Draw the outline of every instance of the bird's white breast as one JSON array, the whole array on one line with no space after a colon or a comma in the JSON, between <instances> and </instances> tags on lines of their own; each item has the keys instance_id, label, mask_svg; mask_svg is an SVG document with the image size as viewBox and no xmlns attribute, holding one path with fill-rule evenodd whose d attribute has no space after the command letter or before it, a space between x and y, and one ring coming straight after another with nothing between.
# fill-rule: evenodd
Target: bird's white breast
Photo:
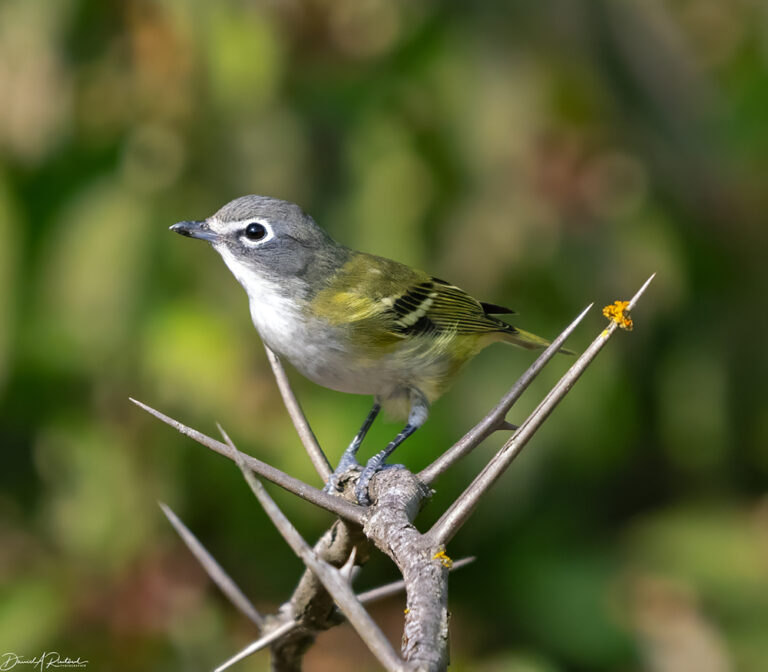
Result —
<instances>
[{"instance_id":1,"label":"bird's white breast","mask_svg":"<svg viewBox=\"0 0 768 672\"><path fill-rule=\"evenodd\" d=\"M340 391L360 394L387 395L396 385L391 376L383 375L376 371L381 365L376 362L361 363L346 330L335 327L308 315L289 286L244 268L225 247L218 250L230 270L247 292L252 320L263 340L274 352L285 358L301 373L315 383Z\"/></svg>"},{"instance_id":2,"label":"bird's white breast","mask_svg":"<svg viewBox=\"0 0 768 672\"><path fill-rule=\"evenodd\" d=\"M275 352L289 361L301 374L320 385L347 393L376 395L384 399L400 395L412 386L421 387L420 381L441 379L447 364L443 356L438 354L427 344L424 348L404 345L410 352L391 351L378 358L371 358L370 353L361 351L354 341L354 331L341 325L331 325L311 315L303 303L301 288L293 287L243 268L227 250L219 250L227 265L248 294L250 310L253 322L265 343Z\"/></svg>"},{"instance_id":3,"label":"bird's white breast","mask_svg":"<svg viewBox=\"0 0 768 672\"><path fill-rule=\"evenodd\" d=\"M386 394L392 386L378 376L372 374L371 368L356 357L354 345L350 342L347 333L301 312L292 301L275 294L267 296L263 293L256 297L250 297L250 308L253 321L262 338L271 349L288 360L298 371L311 380L326 387L349 393L368 394Z\"/></svg>"}]
</instances>

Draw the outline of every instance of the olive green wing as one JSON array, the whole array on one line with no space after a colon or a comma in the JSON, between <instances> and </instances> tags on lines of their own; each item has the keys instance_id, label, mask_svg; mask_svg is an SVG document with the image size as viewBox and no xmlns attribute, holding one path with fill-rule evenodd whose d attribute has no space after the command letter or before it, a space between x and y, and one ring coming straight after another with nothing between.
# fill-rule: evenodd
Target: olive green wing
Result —
<instances>
[{"instance_id":1,"label":"olive green wing","mask_svg":"<svg viewBox=\"0 0 768 672\"><path fill-rule=\"evenodd\" d=\"M518 329L494 316L494 314L512 314L512 310L498 305L481 303L455 285L389 259L358 253L353 256L330 281L328 286L317 294L311 305L317 315L334 324L343 324L355 329L364 340L383 344L414 336L469 335L498 335L498 339L528 348L540 348L549 344L546 340Z\"/></svg>"},{"instance_id":2,"label":"olive green wing","mask_svg":"<svg viewBox=\"0 0 768 672\"><path fill-rule=\"evenodd\" d=\"M393 321L392 331L402 335L439 334L450 333L459 334L516 333L516 328L492 316L489 311L500 312L513 312L508 309L488 304L488 308L458 287L440 279L432 277L410 287L395 299L389 312Z\"/></svg>"},{"instance_id":3,"label":"olive green wing","mask_svg":"<svg viewBox=\"0 0 768 672\"><path fill-rule=\"evenodd\" d=\"M395 325L393 331L403 336L452 334L463 335L495 335L499 340L528 349L539 349L549 346L549 341L529 332L524 331L495 317L494 314L513 314L512 310L498 305L479 302L457 286L433 277L410 288L395 300L390 311Z\"/></svg>"}]
</instances>

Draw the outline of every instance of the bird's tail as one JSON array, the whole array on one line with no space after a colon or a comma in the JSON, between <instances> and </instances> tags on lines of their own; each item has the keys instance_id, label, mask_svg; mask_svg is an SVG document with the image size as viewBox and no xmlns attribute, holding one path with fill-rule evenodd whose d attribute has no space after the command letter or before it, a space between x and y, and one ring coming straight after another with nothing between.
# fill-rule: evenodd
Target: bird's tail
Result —
<instances>
[{"instance_id":1,"label":"bird's tail","mask_svg":"<svg viewBox=\"0 0 768 672\"><path fill-rule=\"evenodd\" d=\"M502 340L507 343L530 350L543 349L550 345L550 341L529 332L514 327L514 331L507 331L503 332ZM565 354L574 355L574 352L565 348L560 348L559 352Z\"/></svg>"}]
</instances>

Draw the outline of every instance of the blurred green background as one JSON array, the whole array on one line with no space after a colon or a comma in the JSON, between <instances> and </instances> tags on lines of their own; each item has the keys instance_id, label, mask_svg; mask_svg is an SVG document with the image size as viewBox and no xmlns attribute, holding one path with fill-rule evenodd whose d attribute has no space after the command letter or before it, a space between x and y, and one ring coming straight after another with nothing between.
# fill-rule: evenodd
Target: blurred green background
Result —
<instances>
[{"instance_id":1,"label":"blurred green background","mask_svg":"<svg viewBox=\"0 0 768 672\"><path fill-rule=\"evenodd\" d=\"M244 450L318 485L280 402L241 290L213 250L167 232L176 220L203 218L237 195L259 193L297 201L341 242L422 267L489 301L516 307L520 327L552 337L588 303L627 298L654 270L658 276L635 313L636 331L617 335L447 550L452 557L479 556L451 580L453 669L491 672L768 670L768 369L765 352L768 233L768 5L758 0L662 0L441 3L380 0L197 1L193 0L0 2L0 522L0 651L30 656L53 650L89 660L88 670L208 670L257 635L211 586L163 517L155 501L168 501L261 608L269 610L288 596L302 569L255 503L235 468L129 404L130 394L210 434L219 420ZM480 418L533 359L530 353L498 346L481 353L433 410L429 424L403 447L400 461L422 468ZM366 413L370 400L323 390L291 373L302 403L332 461L336 460ZM345 625L319 638L306 669L342 672L378 668ZM425 527L469 481L504 437L497 436L436 484L438 491L419 521ZM329 516L278 492L277 499L310 541L329 525ZM570 363L558 357L509 416L519 422ZM395 598L373 609L396 643L400 637L403 602ZM396 577L391 563L379 556L358 582L362 589ZM582 349L605 325L596 309L572 339ZM363 449L369 455L399 428L380 422ZM238 669L267 670L269 656L262 652Z\"/></svg>"}]
</instances>

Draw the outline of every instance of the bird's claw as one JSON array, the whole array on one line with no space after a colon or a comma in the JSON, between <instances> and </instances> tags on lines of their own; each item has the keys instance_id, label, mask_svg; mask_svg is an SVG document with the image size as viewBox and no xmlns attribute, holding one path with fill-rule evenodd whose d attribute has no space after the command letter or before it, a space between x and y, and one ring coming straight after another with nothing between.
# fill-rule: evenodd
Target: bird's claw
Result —
<instances>
[{"instance_id":1,"label":"bird's claw","mask_svg":"<svg viewBox=\"0 0 768 672\"><path fill-rule=\"evenodd\" d=\"M337 474L334 472L329 475L328 480L322 489L323 492L327 494L333 494L340 491Z\"/></svg>"},{"instance_id":2,"label":"bird's claw","mask_svg":"<svg viewBox=\"0 0 768 672\"><path fill-rule=\"evenodd\" d=\"M368 488L371 480L374 475L379 472L391 469L405 469L405 466L401 464L394 464L390 465L386 464L380 465L369 463L362 471L355 486L355 494L358 503L363 506L368 506L372 503L368 493Z\"/></svg>"},{"instance_id":3,"label":"bird's claw","mask_svg":"<svg viewBox=\"0 0 768 672\"><path fill-rule=\"evenodd\" d=\"M361 469L361 466L354 457L349 457L343 456L337 467L330 475L327 482L323 488L323 492L329 494L333 494L337 492L341 492L342 488L340 484L341 477L348 471L354 468Z\"/></svg>"}]
</instances>

